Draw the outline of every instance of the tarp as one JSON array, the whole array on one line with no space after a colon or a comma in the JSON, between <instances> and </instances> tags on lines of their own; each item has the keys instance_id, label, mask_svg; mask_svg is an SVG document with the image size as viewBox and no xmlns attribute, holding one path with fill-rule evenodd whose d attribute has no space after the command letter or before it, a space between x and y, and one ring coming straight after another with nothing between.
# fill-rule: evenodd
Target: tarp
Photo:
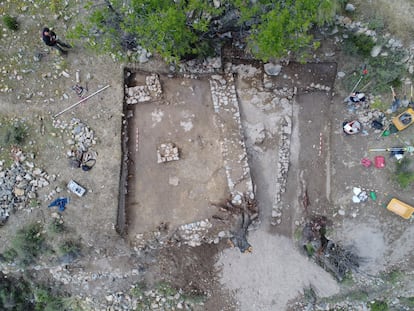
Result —
<instances>
[{"instance_id":1,"label":"tarp","mask_svg":"<svg viewBox=\"0 0 414 311\"><path fill-rule=\"evenodd\" d=\"M61 212L65 210L65 207L68 202L69 202L69 198L57 198L59 199L55 199L52 203L50 203L48 207L54 207L54 206L58 207Z\"/></svg>"}]
</instances>

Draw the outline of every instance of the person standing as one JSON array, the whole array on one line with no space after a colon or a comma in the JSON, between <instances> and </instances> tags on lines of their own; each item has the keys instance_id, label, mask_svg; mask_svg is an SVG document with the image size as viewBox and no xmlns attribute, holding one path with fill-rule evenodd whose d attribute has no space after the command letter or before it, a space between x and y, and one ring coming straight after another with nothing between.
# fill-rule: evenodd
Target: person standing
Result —
<instances>
[{"instance_id":1,"label":"person standing","mask_svg":"<svg viewBox=\"0 0 414 311\"><path fill-rule=\"evenodd\" d=\"M63 48L71 48L71 46L70 45L65 43L58 39L56 35L53 31L46 27L44 27L42 33L42 39L45 44L58 50L61 54L65 55L69 52Z\"/></svg>"}]
</instances>

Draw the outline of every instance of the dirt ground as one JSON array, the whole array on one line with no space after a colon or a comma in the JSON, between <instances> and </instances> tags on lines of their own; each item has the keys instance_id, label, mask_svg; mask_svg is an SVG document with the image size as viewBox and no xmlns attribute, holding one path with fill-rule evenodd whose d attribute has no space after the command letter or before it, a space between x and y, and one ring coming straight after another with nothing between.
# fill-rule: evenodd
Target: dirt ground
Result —
<instances>
[{"instance_id":1,"label":"dirt ground","mask_svg":"<svg viewBox=\"0 0 414 311\"><path fill-rule=\"evenodd\" d=\"M129 170L127 209L128 219L128 232L131 239L137 234L155 230L161 224L168 224L169 230L174 231L178 226L211 217L217 210L211 203L224 201L228 196L228 188L220 150L220 133L215 121L215 115L211 113L213 105L211 99L209 82L205 79L193 79L171 78L162 75L160 79L163 90L163 98L156 102L134 105L131 109L134 115L133 120L129 122L129 133L131 166ZM179 148L179 160L165 163L157 163L157 150L163 143L172 143Z\"/></svg>"}]
</instances>

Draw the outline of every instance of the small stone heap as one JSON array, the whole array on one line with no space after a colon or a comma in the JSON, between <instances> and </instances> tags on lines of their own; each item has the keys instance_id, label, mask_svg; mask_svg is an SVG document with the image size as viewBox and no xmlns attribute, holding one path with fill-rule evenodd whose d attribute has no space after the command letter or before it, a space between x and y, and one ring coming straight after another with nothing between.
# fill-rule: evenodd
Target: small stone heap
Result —
<instances>
[{"instance_id":1,"label":"small stone heap","mask_svg":"<svg viewBox=\"0 0 414 311\"><path fill-rule=\"evenodd\" d=\"M13 148L12 152L15 162L8 168L3 168L4 162L0 160L0 224L4 224L7 220L10 214L14 211L27 208L30 209L37 206L37 191L38 189L49 185L49 175L41 169L36 167L34 163L28 160L21 150L17 148ZM34 159L34 155L29 155L29 159Z\"/></svg>"},{"instance_id":2,"label":"small stone heap","mask_svg":"<svg viewBox=\"0 0 414 311\"><path fill-rule=\"evenodd\" d=\"M105 301L96 303L88 299L88 305L95 310L110 310L114 311L135 310L147 311L180 310L195 310L201 308L204 304L202 299L196 300L182 291L181 289L176 289L166 283L160 283L156 288L145 290L139 286L133 286L129 292L121 292L111 293L105 296Z\"/></svg>"},{"instance_id":3,"label":"small stone heap","mask_svg":"<svg viewBox=\"0 0 414 311\"><path fill-rule=\"evenodd\" d=\"M83 123L78 118L72 118L69 123L56 119L53 121L53 125L55 128L59 128L67 132L70 137L66 142L71 148L71 150L77 150L85 152L92 146L96 144L96 140L94 136L94 131L90 129L87 125Z\"/></svg>"},{"instance_id":4,"label":"small stone heap","mask_svg":"<svg viewBox=\"0 0 414 311\"><path fill-rule=\"evenodd\" d=\"M147 102L152 100L159 99L162 95L162 90L160 80L158 74L152 74L146 77L146 85L140 85L131 87L125 86L125 96L127 104L135 104L143 102Z\"/></svg>"},{"instance_id":5,"label":"small stone heap","mask_svg":"<svg viewBox=\"0 0 414 311\"><path fill-rule=\"evenodd\" d=\"M168 162L172 161L176 161L180 159L179 156L179 151L175 144L171 143L162 143L157 150L157 162L160 163Z\"/></svg>"},{"instance_id":6,"label":"small stone heap","mask_svg":"<svg viewBox=\"0 0 414 311\"><path fill-rule=\"evenodd\" d=\"M180 63L178 69L173 66L170 67L170 71L173 72L177 70L181 73L183 73L185 77L190 78L197 78L192 74L197 74L214 73L222 71L222 61L220 56L215 57L208 57L204 59L195 59Z\"/></svg>"},{"instance_id":7,"label":"small stone heap","mask_svg":"<svg viewBox=\"0 0 414 311\"><path fill-rule=\"evenodd\" d=\"M331 87L317 83L312 82L309 86L306 87L306 90L310 91L314 91L314 90L318 91L319 90L329 92L331 91Z\"/></svg>"},{"instance_id":8,"label":"small stone heap","mask_svg":"<svg viewBox=\"0 0 414 311\"><path fill-rule=\"evenodd\" d=\"M160 97L162 94L162 90L160 80L158 75L156 74L151 74L150 76L146 76L146 84L148 88L152 95L156 97Z\"/></svg>"},{"instance_id":9,"label":"small stone heap","mask_svg":"<svg viewBox=\"0 0 414 311\"><path fill-rule=\"evenodd\" d=\"M210 228L212 228L212 223L208 219L180 226L175 233L174 240L180 241L182 243L188 245L192 247L199 246L203 243L212 243L211 239L207 236L207 232L208 234Z\"/></svg>"}]
</instances>

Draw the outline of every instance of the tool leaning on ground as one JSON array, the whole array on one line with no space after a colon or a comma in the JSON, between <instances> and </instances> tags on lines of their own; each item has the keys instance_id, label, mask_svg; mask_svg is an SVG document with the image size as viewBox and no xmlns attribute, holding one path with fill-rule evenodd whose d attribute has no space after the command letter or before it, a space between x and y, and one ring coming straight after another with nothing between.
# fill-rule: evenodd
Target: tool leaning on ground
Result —
<instances>
[{"instance_id":1,"label":"tool leaning on ground","mask_svg":"<svg viewBox=\"0 0 414 311\"><path fill-rule=\"evenodd\" d=\"M408 106L412 108L414 108L413 95L413 86L411 83L410 90L410 98Z\"/></svg>"},{"instance_id":2,"label":"tool leaning on ground","mask_svg":"<svg viewBox=\"0 0 414 311\"><path fill-rule=\"evenodd\" d=\"M110 85L106 85L106 86L100 89L86 97L82 99L76 103L70 106L58 113L53 116L53 118L55 118L66 112L71 109L77 106L83 102L101 92L110 87Z\"/></svg>"},{"instance_id":3,"label":"tool leaning on ground","mask_svg":"<svg viewBox=\"0 0 414 311\"><path fill-rule=\"evenodd\" d=\"M400 107L401 103L400 99L397 96L393 87L391 85L391 89L393 97L393 101L391 106L391 110L392 112L396 112L399 107Z\"/></svg>"},{"instance_id":4,"label":"tool leaning on ground","mask_svg":"<svg viewBox=\"0 0 414 311\"><path fill-rule=\"evenodd\" d=\"M410 153L414 152L414 147L412 146L408 146L406 147L400 147L382 148L375 148L369 149L369 152L380 152L384 151L391 152L398 152L402 151L406 152L410 152Z\"/></svg>"}]
</instances>

